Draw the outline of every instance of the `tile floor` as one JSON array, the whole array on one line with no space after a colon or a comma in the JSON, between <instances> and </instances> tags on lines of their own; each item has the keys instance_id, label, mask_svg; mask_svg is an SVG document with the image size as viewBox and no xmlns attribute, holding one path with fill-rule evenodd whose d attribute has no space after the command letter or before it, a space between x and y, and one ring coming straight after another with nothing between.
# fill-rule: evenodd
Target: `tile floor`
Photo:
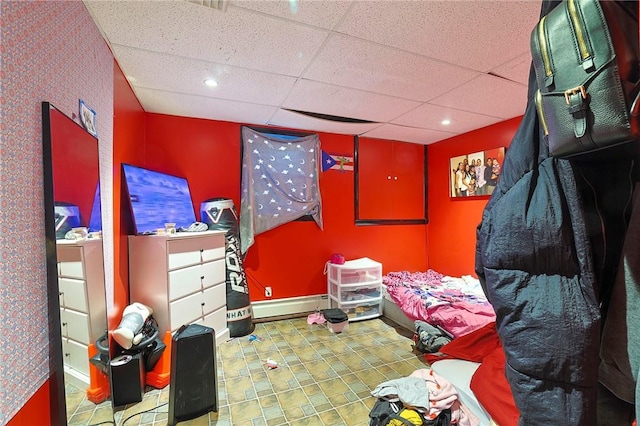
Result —
<instances>
[{"instance_id":1,"label":"tile floor","mask_svg":"<svg viewBox=\"0 0 640 426\"><path fill-rule=\"evenodd\" d=\"M428 367L421 354L413 349L410 332L383 318L350 323L347 331L334 335L323 325L308 325L305 317L256 324L254 334L260 340L250 341L248 337L239 337L218 345L217 358L219 393L219 410L185 422L179 425L228 426L323 425L368 426L368 413L375 400L369 393L379 384L387 380L408 376L414 370ZM161 390L148 388L143 401L126 407L117 407L114 418L117 426L150 425L167 425L169 386ZM67 388L68 396L69 425L112 424L109 402L97 406L83 398L83 392ZM277 368L269 369L264 362L268 357L279 363Z\"/></svg>"}]
</instances>

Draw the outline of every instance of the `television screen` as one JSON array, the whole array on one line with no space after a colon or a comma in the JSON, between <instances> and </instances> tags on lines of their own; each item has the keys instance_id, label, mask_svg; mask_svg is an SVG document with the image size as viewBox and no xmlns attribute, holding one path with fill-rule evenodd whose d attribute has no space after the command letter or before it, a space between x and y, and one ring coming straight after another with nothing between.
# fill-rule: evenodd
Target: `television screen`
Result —
<instances>
[{"instance_id":1,"label":"television screen","mask_svg":"<svg viewBox=\"0 0 640 426\"><path fill-rule=\"evenodd\" d=\"M70 203L56 201L54 207L55 223L56 239L64 239L67 232L68 232L73 228L81 226L80 207Z\"/></svg>"},{"instance_id":2,"label":"television screen","mask_svg":"<svg viewBox=\"0 0 640 426\"><path fill-rule=\"evenodd\" d=\"M90 232L95 232L102 230L101 205L100 190L99 182L96 187L90 219L89 223L88 228Z\"/></svg>"},{"instance_id":3,"label":"television screen","mask_svg":"<svg viewBox=\"0 0 640 426\"><path fill-rule=\"evenodd\" d=\"M165 227L165 223L175 223L176 228L186 228L196 221L195 212L187 180L183 178L134 166L123 164L124 178L130 202L131 210L136 234L149 233Z\"/></svg>"}]
</instances>

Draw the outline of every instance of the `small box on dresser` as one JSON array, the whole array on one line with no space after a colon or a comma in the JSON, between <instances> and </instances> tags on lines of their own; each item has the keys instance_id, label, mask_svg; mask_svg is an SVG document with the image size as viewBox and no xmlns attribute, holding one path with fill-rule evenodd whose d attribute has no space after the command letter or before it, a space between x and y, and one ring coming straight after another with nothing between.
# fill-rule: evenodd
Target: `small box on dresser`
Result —
<instances>
[{"instance_id":1,"label":"small box on dresser","mask_svg":"<svg viewBox=\"0 0 640 426\"><path fill-rule=\"evenodd\" d=\"M343 264L328 263L327 273L329 308L339 308L346 312L350 321L355 321L378 317L382 315L382 264L368 258L362 258L348 261Z\"/></svg>"},{"instance_id":2,"label":"small box on dresser","mask_svg":"<svg viewBox=\"0 0 640 426\"><path fill-rule=\"evenodd\" d=\"M203 325L214 329L217 343L225 342L229 337L226 314L225 231L207 231L203 232L185 232L169 235L151 235L129 236L129 265L131 302L139 302L151 307L161 332L174 332L184 325L193 323Z\"/></svg>"}]
</instances>

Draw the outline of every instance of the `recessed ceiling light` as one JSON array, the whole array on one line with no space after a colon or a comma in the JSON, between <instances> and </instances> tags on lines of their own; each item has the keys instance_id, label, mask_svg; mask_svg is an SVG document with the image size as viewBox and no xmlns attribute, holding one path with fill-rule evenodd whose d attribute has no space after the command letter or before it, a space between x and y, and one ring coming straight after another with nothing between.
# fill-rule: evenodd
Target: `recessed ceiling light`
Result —
<instances>
[{"instance_id":1,"label":"recessed ceiling light","mask_svg":"<svg viewBox=\"0 0 640 426\"><path fill-rule=\"evenodd\" d=\"M446 126L450 124L451 124L451 120L447 119L443 119L441 122L441 124Z\"/></svg>"},{"instance_id":2,"label":"recessed ceiling light","mask_svg":"<svg viewBox=\"0 0 640 426\"><path fill-rule=\"evenodd\" d=\"M218 84L216 80L208 78L210 79L204 79L204 84L209 87L216 87Z\"/></svg>"}]
</instances>

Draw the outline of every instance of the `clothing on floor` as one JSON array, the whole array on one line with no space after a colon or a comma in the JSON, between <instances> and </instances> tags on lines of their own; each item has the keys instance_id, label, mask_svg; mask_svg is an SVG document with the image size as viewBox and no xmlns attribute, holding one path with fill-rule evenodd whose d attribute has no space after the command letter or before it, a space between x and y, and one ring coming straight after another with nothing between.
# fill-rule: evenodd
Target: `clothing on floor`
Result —
<instances>
[{"instance_id":1,"label":"clothing on floor","mask_svg":"<svg viewBox=\"0 0 640 426\"><path fill-rule=\"evenodd\" d=\"M435 352L443 346L452 340L451 336L440 329L425 322L417 319L414 323L415 331L414 340L416 349L422 352L431 353Z\"/></svg>"},{"instance_id":2,"label":"clothing on floor","mask_svg":"<svg viewBox=\"0 0 640 426\"><path fill-rule=\"evenodd\" d=\"M418 369L412 373L409 377L416 378L421 378L426 382L430 403L428 410L425 415L426 420L435 419L440 415L443 410L451 410L451 422L460 426L479 426L479 419L463 404L459 400L457 391L451 383L430 369Z\"/></svg>"}]
</instances>

